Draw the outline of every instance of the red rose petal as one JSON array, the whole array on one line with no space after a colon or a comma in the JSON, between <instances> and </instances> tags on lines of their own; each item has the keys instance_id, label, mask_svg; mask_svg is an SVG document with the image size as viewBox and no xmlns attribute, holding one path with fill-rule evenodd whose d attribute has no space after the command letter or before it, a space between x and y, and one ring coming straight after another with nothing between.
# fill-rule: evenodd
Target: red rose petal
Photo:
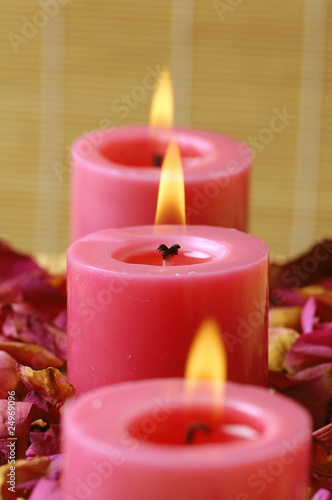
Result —
<instances>
[{"instance_id":1,"label":"red rose petal","mask_svg":"<svg viewBox=\"0 0 332 500\"><path fill-rule=\"evenodd\" d=\"M276 288L271 292L270 297L271 302L275 305L287 307L288 306L299 306L301 307L305 304L306 300L298 291L292 289L280 288Z\"/></svg>"},{"instance_id":2,"label":"red rose petal","mask_svg":"<svg viewBox=\"0 0 332 500\"><path fill-rule=\"evenodd\" d=\"M313 433L314 440L318 442L322 445L323 445L328 455L332 455L332 423L331 423L322 428L319 429Z\"/></svg>"},{"instance_id":3,"label":"red rose petal","mask_svg":"<svg viewBox=\"0 0 332 500\"><path fill-rule=\"evenodd\" d=\"M312 500L332 500L332 492L326 489L319 489L312 498Z\"/></svg>"},{"instance_id":4,"label":"red rose petal","mask_svg":"<svg viewBox=\"0 0 332 500\"><path fill-rule=\"evenodd\" d=\"M293 343L284 360L284 366L289 373L297 372L304 369L318 364L330 362L332 363L332 331L328 330L316 330L314 332L303 334Z\"/></svg>"},{"instance_id":5,"label":"red rose petal","mask_svg":"<svg viewBox=\"0 0 332 500\"><path fill-rule=\"evenodd\" d=\"M16 370L16 360L6 352L0 350L0 372L1 376L0 395L0 399L6 399L8 395L8 391L12 391L16 389L19 379Z\"/></svg>"},{"instance_id":6,"label":"red rose petal","mask_svg":"<svg viewBox=\"0 0 332 500\"><path fill-rule=\"evenodd\" d=\"M321 280L318 284L327 289L331 291L332 291L332 277L327 276Z\"/></svg>"},{"instance_id":7,"label":"red rose petal","mask_svg":"<svg viewBox=\"0 0 332 500\"><path fill-rule=\"evenodd\" d=\"M323 489L327 489L332 491L332 477L327 477L316 472L311 473L311 480L312 484L316 489L320 488Z\"/></svg>"},{"instance_id":8,"label":"red rose petal","mask_svg":"<svg viewBox=\"0 0 332 500\"><path fill-rule=\"evenodd\" d=\"M301 322L302 332L305 333L312 332L315 323L316 305L316 301L314 297L310 297L306 302L302 310L301 318Z\"/></svg>"},{"instance_id":9,"label":"red rose petal","mask_svg":"<svg viewBox=\"0 0 332 500\"><path fill-rule=\"evenodd\" d=\"M35 344L16 342L0 341L0 349L8 353L20 363L30 366L35 369L43 369L51 366L56 368L61 366L65 363L60 359L55 356L48 350Z\"/></svg>"},{"instance_id":10,"label":"red rose petal","mask_svg":"<svg viewBox=\"0 0 332 500\"><path fill-rule=\"evenodd\" d=\"M47 415L44 411L33 404L28 402L17 402L13 405L9 406L7 400L2 399L0 402L0 438L6 438L12 436L11 432L14 432L14 436L17 438L27 437L29 435L31 423L36 420L45 418ZM8 425L8 422L13 419L9 419L8 408L10 413L14 412L15 423L12 430Z\"/></svg>"},{"instance_id":11,"label":"red rose petal","mask_svg":"<svg viewBox=\"0 0 332 500\"><path fill-rule=\"evenodd\" d=\"M7 439L0 438L0 466L8 463L9 455L10 452L8 447L8 443Z\"/></svg>"},{"instance_id":12,"label":"red rose petal","mask_svg":"<svg viewBox=\"0 0 332 500\"><path fill-rule=\"evenodd\" d=\"M26 343L32 343L37 345L46 349L62 360L66 360L67 342L67 337L66 333L55 326L50 325L46 323L35 313L28 312L21 307L16 305L14 306L7 304L0 306L0 323L2 334L2 339L15 340ZM49 366L60 366L52 363ZM25 363L24 359L18 361Z\"/></svg>"},{"instance_id":13,"label":"red rose petal","mask_svg":"<svg viewBox=\"0 0 332 500\"><path fill-rule=\"evenodd\" d=\"M34 260L29 256L15 251L8 245L0 240L0 282L8 279L13 278L23 273L34 271L43 271Z\"/></svg>"},{"instance_id":14,"label":"red rose petal","mask_svg":"<svg viewBox=\"0 0 332 500\"><path fill-rule=\"evenodd\" d=\"M282 265L276 264L271 264L270 269L270 288L272 291L278 288L298 288L312 284L324 279L332 272L332 240L327 239L316 245L307 252L299 257Z\"/></svg>"},{"instance_id":15,"label":"red rose petal","mask_svg":"<svg viewBox=\"0 0 332 500\"><path fill-rule=\"evenodd\" d=\"M312 414L314 421L314 429L318 429L326 425L329 421L331 414L332 386L332 363L324 363L301 371L290 377L289 381L295 385L284 388L281 392L297 401L308 409Z\"/></svg>"},{"instance_id":16,"label":"red rose petal","mask_svg":"<svg viewBox=\"0 0 332 500\"><path fill-rule=\"evenodd\" d=\"M51 323L54 318L63 310L66 308L66 294L61 290L52 286L49 281L48 277L42 273L34 274L26 274L18 276L14 279L5 281L0 284L0 302L15 303L25 302L32 306L44 321Z\"/></svg>"},{"instance_id":17,"label":"red rose petal","mask_svg":"<svg viewBox=\"0 0 332 500\"><path fill-rule=\"evenodd\" d=\"M60 425L56 424L52 424L49 429L45 432L30 432L30 438L31 444L26 453L26 457L44 456L48 456L58 454L60 453Z\"/></svg>"}]
</instances>

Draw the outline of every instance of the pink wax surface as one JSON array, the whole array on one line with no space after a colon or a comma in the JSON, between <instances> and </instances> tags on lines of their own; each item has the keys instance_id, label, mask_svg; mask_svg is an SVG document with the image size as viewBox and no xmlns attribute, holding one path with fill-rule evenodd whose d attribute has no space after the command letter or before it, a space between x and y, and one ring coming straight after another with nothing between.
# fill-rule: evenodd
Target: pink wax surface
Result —
<instances>
[{"instance_id":1,"label":"pink wax surface","mask_svg":"<svg viewBox=\"0 0 332 500\"><path fill-rule=\"evenodd\" d=\"M227 352L229 379L238 382L262 385L267 385L267 322L268 300L268 247L262 240L237 230L206 226L170 226L166 225L104 230L87 236L73 243L68 250L68 377L79 393L104 385L126 381L162 377L180 377L184 375L185 365L191 344L201 324L208 318L215 319L222 333ZM182 265L162 266L162 257L157 250L160 244L180 244L179 256L174 257L174 264L179 257ZM135 261L143 256L144 263L130 263L131 258ZM146 262L151 258L152 264Z\"/></svg>"},{"instance_id":2,"label":"pink wax surface","mask_svg":"<svg viewBox=\"0 0 332 500\"><path fill-rule=\"evenodd\" d=\"M160 168L153 165L154 154L164 154L171 134L156 130L153 134L147 125L136 125L93 131L76 140L72 147L71 214L71 232L73 241L92 232L107 228L154 224L160 176ZM248 147L234 139L217 133L182 127L172 128L181 149L184 172L187 224L233 227L243 231L247 230L248 195L250 168L252 155Z\"/></svg>"},{"instance_id":3,"label":"pink wax surface","mask_svg":"<svg viewBox=\"0 0 332 500\"><path fill-rule=\"evenodd\" d=\"M163 379L120 384L96 390L81 397L65 415L63 440L64 462L62 482L63 498L88 498L92 500L262 500L304 500L307 496L309 477L311 430L311 417L305 409L291 400L261 388L227 383L225 401L217 401L221 408L219 422L213 416L216 409L207 383L199 382L196 390L189 401L185 398L185 381L177 379ZM174 434L178 435L178 428L185 430L196 423L198 409L200 419L211 427L212 435L220 433L220 428L233 429L234 439L212 441L198 444L186 443L186 432L174 442ZM246 438L238 439L237 433L241 434L243 428L249 430ZM163 441L154 438L154 434L163 436Z\"/></svg>"}]
</instances>

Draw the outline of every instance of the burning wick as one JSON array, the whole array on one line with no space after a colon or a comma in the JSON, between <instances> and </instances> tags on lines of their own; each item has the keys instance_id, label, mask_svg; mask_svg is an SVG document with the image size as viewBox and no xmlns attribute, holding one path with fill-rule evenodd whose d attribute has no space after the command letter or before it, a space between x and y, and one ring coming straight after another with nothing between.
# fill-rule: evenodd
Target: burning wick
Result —
<instances>
[{"instance_id":1,"label":"burning wick","mask_svg":"<svg viewBox=\"0 0 332 500\"><path fill-rule=\"evenodd\" d=\"M206 433L212 432L211 431L211 429L206 425L202 423L194 423L189 429L186 436L186 442L187 444L191 444L193 441L194 435L195 435L197 431L202 431Z\"/></svg>"},{"instance_id":2,"label":"burning wick","mask_svg":"<svg viewBox=\"0 0 332 500\"><path fill-rule=\"evenodd\" d=\"M153 157L153 165L156 167L161 167L162 165L163 159L163 155L159 154L154 154Z\"/></svg>"},{"instance_id":3,"label":"burning wick","mask_svg":"<svg viewBox=\"0 0 332 500\"><path fill-rule=\"evenodd\" d=\"M180 245L176 244L173 244L169 249L165 244L161 244L157 249L158 251L162 253L163 261L163 265L172 265L174 261L174 256L179 254L178 253L178 249L181 249Z\"/></svg>"}]
</instances>

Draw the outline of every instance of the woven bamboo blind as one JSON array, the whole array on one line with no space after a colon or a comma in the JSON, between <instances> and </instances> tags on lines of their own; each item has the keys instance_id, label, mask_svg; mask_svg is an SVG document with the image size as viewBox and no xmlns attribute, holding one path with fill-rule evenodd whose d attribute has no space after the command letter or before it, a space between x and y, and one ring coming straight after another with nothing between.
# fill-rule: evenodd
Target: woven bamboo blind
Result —
<instances>
[{"instance_id":1,"label":"woven bamboo blind","mask_svg":"<svg viewBox=\"0 0 332 500\"><path fill-rule=\"evenodd\" d=\"M166 0L157 2L149 0L0 0L1 24L1 130L0 235L21 249L32 252L64 252L69 240L69 183L68 150L72 141L84 132L103 125L147 122L151 97L149 89L120 112L117 103L141 85L147 72L154 73L166 63L171 67L175 90L176 123L216 130L250 142L256 153L252 178L250 232L266 240L274 256L293 254L306 248L316 239L331 234L332 140L332 68L330 63L332 50L332 11L327 0L281 0L277 2L257 0Z\"/></svg>"}]
</instances>

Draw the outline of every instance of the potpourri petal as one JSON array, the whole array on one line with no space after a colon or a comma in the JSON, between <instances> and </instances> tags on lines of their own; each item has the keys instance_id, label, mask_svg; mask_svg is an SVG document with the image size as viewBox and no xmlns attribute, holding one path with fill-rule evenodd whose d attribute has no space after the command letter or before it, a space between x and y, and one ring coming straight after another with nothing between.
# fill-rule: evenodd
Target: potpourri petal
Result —
<instances>
[{"instance_id":1,"label":"potpourri petal","mask_svg":"<svg viewBox=\"0 0 332 500\"><path fill-rule=\"evenodd\" d=\"M60 500L59 477L61 462L59 433L61 425L61 414L66 405L74 403L75 389L57 368L63 366L66 359L66 326L67 322L66 305L66 275L51 276L30 257L15 251L0 241L0 370L5 389L0 400L0 427L4 436L0 436L0 488L4 500L12 500L16 495L33 500ZM312 481L312 500L332 500L332 269L332 240L327 239L312 247L308 252L293 260L281 265L272 263L270 267L270 289L269 372L271 388L294 399L309 409L314 419ZM6 390L16 390L17 400L18 435L21 441L28 438L24 451L29 460L17 460L17 492L14 497L5 486L4 480L8 471L6 443L5 414L7 404ZM17 371L13 369L18 360Z\"/></svg>"}]
</instances>

